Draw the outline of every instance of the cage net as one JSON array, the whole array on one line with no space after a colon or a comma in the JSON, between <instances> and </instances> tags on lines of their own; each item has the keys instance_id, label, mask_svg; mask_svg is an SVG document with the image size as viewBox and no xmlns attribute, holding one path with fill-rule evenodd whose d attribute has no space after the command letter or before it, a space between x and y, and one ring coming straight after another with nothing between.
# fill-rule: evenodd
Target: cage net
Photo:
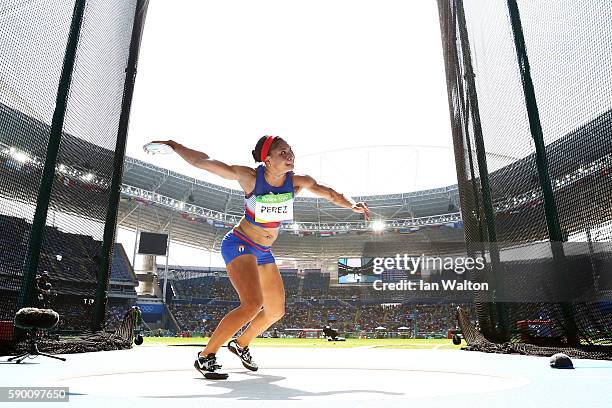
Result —
<instances>
[{"instance_id":1,"label":"cage net","mask_svg":"<svg viewBox=\"0 0 612 408\"><path fill-rule=\"evenodd\" d=\"M587 350L595 357L612 357L612 282L611 276L612 206L612 37L612 3L591 1L553 2L462 0L438 0L460 195L468 252L487 256L487 268L473 276L474 280L490 283L494 294L474 294L480 340L481 349L500 350L499 344L531 345L520 349L530 354L548 354L554 348L566 350ZM474 333L468 319L463 319L464 330Z\"/></svg>"},{"instance_id":2,"label":"cage net","mask_svg":"<svg viewBox=\"0 0 612 408\"><path fill-rule=\"evenodd\" d=\"M60 314L60 322L56 330L80 333L91 329L94 310L105 307L106 299L94 301L97 291L108 288L109 271L102 268L110 263L112 243L105 243L104 231L107 221L116 217L117 204L114 200L112 178L119 169L116 165L116 155L124 156L123 150L115 151L127 137L120 124L130 109L125 90L133 86L134 78L125 74L135 69L137 50L147 2L142 0L76 0L36 1L6 0L0 4L0 299L1 342L13 340L12 323L27 285L34 288L32 296L26 298L26 304L52 308ZM50 198L41 194L46 161L53 167ZM41 229L33 228L36 209L45 207L47 212L45 225ZM52 289L50 294L40 295L45 289L37 284L45 271L48 276L47 282ZM41 241L39 256L31 254L32 237L37 234ZM34 274L27 271L29 253L35 259L37 266ZM51 154L53 138L61 137L55 160ZM61 102L59 96L64 85L68 96ZM72 69L67 71L73 52ZM53 136L53 127L62 130Z\"/></svg>"}]
</instances>

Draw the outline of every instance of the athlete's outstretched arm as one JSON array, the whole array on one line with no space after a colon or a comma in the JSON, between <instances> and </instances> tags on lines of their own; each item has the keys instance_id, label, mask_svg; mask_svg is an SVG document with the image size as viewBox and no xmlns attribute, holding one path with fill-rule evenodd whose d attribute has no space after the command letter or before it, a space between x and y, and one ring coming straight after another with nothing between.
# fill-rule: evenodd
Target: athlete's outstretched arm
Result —
<instances>
[{"instance_id":1,"label":"athlete's outstretched arm","mask_svg":"<svg viewBox=\"0 0 612 408\"><path fill-rule=\"evenodd\" d=\"M220 161L212 159L205 153L196 150L190 149L172 140L168 140L166 141L154 141L154 143L161 143L166 144L174 149L175 152L191 165L203 169L228 180L237 180L241 183L247 179L256 175L254 169L245 166L233 165L229 165Z\"/></svg>"},{"instance_id":2,"label":"athlete's outstretched arm","mask_svg":"<svg viewBox=\"0 0 612 408\"><path fill-rule=\"evenodd\" d=\"M340 207L349 208L358 213L363 213L366 221L369 220L370 212L366 203L362 202L355 202L354 200L347 198L342 194L329 187L317 183L311 176L305 175L300 175L302 176L294 175L294 185L301 188L306 188L314 194Z\"/></svg>"}]
</instances>

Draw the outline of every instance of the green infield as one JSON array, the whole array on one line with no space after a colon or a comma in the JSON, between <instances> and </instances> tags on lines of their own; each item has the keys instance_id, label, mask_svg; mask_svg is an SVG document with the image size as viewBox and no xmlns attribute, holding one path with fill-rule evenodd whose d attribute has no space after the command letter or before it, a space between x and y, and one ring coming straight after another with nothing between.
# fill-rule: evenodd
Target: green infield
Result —
<instances>
[{"instance_id":1,"label":"green infield","mask_svg":"<svg viewBox=\"0 0 612 408\"><path fill-rule=\"evenodd\" d=\"M289 347L312 348L348 348L361 347L384 348L413 349L458 349L466 344L464 342L459 346L454 345L450 339L350 339L340 342L327 341L326 339L308 339L286 338L258 338L253 341L253 346L262 347ZM145 337L143 346L204 346L209 338L196 337L186 338L162 337Z\"/></svg>"}]
</instances>

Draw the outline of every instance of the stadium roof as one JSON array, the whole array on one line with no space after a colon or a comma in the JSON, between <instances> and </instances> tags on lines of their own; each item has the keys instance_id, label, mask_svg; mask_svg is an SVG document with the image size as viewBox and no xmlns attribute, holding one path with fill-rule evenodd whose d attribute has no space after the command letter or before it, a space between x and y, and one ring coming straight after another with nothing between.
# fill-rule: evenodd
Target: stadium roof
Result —
<instances>
[{"instance_id":1,"label":"stadium roof","mask_svg":"<svg viewBox=\"0 0 612 408\"><path fill-rule=\"evenodd\" d=\"M370 248L384 246L392 242L396 245L418 237L428 242L430 237L424 237L420 227L445 224L451 229L456 229L460 220L457 185L417 192L354 197L354 199L367 202L378 218L385 220L386 229L396 232L392 238L383 233L372 235L371 224L363 222L363 217L347 209L337 207L323 199L307 197L296 197L294 215L296 225L283 224L282 233L275 245L275 252L285 257L326 258L335 258L339 256L361 256ZM122 197L118 222L120 227L153 231L168 231L172 214L172 239L186 244L218 251L221 238L243 215L244 193L202 181L131 158L126 158L124 170ZM458 240L463 240L462 232L451 235ZM433 230L426 234L437 234Z\"/></svg>"},{"instance_id":2,"label":"stadium roof","mask_svg":"<svg viewBox=\"0 0 612 408\"><path fill-rule=\"evenodd\" d=\"M295 207L296 230L289 224L283 226L281 235L275 246L276 255L299 258L317 258L366 255L374 252L389 251L405 252L415 250L421 242L461 242L463 237L457 185L416 192L353 197L367 202L376 215L384 220L387 233L373 233L361 216L317 198L297 197ZM243 192L198 180L126 157L118 224L123 227L154 231L167 231L172 221L172 240L202 248L218 250L221 238L242 216ZM554 191L560 204L562 221L568 234L577 232L588 221L601 223L610 221L609 196L612 183L605 182L612 172L612 146L609 135L612 124L612 112L608 111L547 146L547 152ZM62 137L62 154L56 167L55 198L49 205L55 210L103 222L105 215L113 152L65 133ZM7 125L0 129L0 161L3 166L2 196L14 202L34 203L43 166L46 146L41 142L48 139L49 125L0 103L0 121ZM489 174L497 221L514 225L513 231L520 231L523 239L542 239L547 236L543 217L527 217L528 212L541 211L542 197L534 167L534 155L532 154ZM598 209L598 219L593 219L592 209ZM509 235L497 238L509 240L518 238ZM572 160L567 160L568 151L572 151Z\"/></svg>"}]
</instances>

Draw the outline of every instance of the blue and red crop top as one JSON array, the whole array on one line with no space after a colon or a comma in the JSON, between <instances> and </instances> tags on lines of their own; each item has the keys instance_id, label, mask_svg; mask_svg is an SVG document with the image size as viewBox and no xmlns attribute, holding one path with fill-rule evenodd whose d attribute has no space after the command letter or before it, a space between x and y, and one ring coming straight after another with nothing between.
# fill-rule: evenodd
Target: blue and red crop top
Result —
<instances>
[{"instance_id":1,"label":"blue and red crop top","mask_svg":"<svg viewBox=\"0 0 612 408\"><path fill-rule=\"evenodd\" d=\"M256 169L256 181L254 190L249 194L245 196L244 204L245 212L245 218L251 223L264 228L278 228L283 221L291 221L293 218L293 201L294 195L293 176L293 172L286 173L285 181L281 187L270 186L264 177L265 165L263 164Z\"/></svg>"}]
</instances>

